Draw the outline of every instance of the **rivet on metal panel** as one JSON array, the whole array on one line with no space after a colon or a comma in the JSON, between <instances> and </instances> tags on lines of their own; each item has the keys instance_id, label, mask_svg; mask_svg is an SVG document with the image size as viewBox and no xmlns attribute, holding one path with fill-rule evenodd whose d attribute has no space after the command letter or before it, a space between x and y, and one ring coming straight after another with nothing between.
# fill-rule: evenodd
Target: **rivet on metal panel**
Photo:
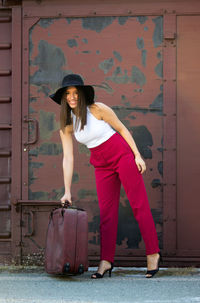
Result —
<instances>
[{"instance_id":1,"label":"rivet on metal panel","mask_svg":"<svg viewBox=\"0 0 200 303\"><path fill-rule=\"evenodd\" d=\"M92 13L95 15L98 13L95 11Z\"/></svg>"},{"instance_id":2,"label":"rivet on metal panel","mask_svg":"<svg viewBox=\"0 0 200 303\"><path fill-rule=\"evenodd\" d=\"M27 186L27 183L25 182L22 184L25 186Z\"/></svg>"},{"instance_id":3,"label":"rivet on metal panel","mask_svg":"<svg viewBox=\"0 0 200 303\"><path fill-rule=\"evenodd\" d=\"M61 17L62 15L62 13L58 13L58 16Z\"/></svg>"},{"instance_id":4,"label":"rivet on metal panel","mask_svg":"<svg viewBox=\"0 0 200 303\"><path fill-rule=\"evenodd\" d=\"M128 14L132 14L132 11L130 10L128 10Z\"/></svg>"},{"instance_id":5,"label":"rivet on metal panel","mask_svg":"<svg viewBox=\"0 0 200 303\"><path fill-rule=\"evenodd\" d=\"M24 148L24 152L28 151L26 150L28 149Z\"/></svg>"},{"instance_id":6,"label":"rivet on metal panel","mask_svg":"<svg viewBox=\"0 0 200 303\"><path fill-rule=\"evenodd\" d=\"M166 47L165 43L163 46L164 47Z\"/></svg>"},{"instance_id":7,"label":"rivet on metal panel","mask_svg":"<svg viewBox=\"0 0 200 303\"><path fill-rule=\"evenodd\" d=\"M176 79L173 79L174 82L176 82Z\"/></svg>"},{"instance_id":8,"label":"rivet on metal panel","mask_svg":"<svg viewBox=\"0 0 200 303\"><path fill-rule=\"evenodd\" d=\"M166 82L168 80L164 79L163 78L163 82Z\"/></svg>"},{"instance_id":9,"label":"rivet on metal panel","mask_svg":"<svg viewBox=\"0 0 200 303\"><path fill-rule=\"evenodd\" d=\"M24 48L25 51L27 51L27 48Z\"/></svg>"},{"instance_id":10,"label":"rivet on metal panel","mask_svg":"<svg viewBox=\"0 0 200 303\"><path fill-rule=\"evenodd\" d=\"M27 81L24 81L24 84L27 85Z\"/></svg>"}]
</instances>

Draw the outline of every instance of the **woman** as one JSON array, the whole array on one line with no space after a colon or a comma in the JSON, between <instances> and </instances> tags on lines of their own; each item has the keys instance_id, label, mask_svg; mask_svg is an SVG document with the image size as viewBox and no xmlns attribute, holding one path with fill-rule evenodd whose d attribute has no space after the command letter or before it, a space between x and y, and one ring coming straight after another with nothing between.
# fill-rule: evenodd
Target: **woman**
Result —
<instances>
[{"instance_id":1,"label":"woman","mask_svg":"<svg viewBox=\"0 0 200 303\"><path fill-rule=\"evenodd\" d=\"M100 210L101 260L97 272L90 277L94 279L102 278L107 271L111 277L113 265L117 233L118 211L121 182L125 190L135 217L138 222L142 236L145 242L147 259L147 269L146 278L151 278L159 271L159 262L161 257L159 252L158 241L154 223L150 209L142 176L146 169L145 163L141 157L133 138L128 130L117 117L111 108L102 103L94 103L94 90L92 86L85 85L81 77L75 74L71 74L64 77L61 88L58 89L55 94L50 96L56 103L61 104L61 112L60 116L61 126L60 135L63 148L63 166L65 193L61 200L62 206L67 200L72 205L71 194L71 186L73 171L73 153L72 134L74 134L77 140L87 146L91 152L90 162L95 168L95 172L97 193Z\"/></svg>"}]
</instances>

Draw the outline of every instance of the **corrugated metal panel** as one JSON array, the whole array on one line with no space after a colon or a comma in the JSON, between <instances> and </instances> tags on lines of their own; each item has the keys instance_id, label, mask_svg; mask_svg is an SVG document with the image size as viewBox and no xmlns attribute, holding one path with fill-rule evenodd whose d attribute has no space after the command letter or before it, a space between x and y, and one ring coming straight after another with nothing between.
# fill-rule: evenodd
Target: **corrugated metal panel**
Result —
<instances>
[{"instance_id":1,"label":"corrugated metal panel","mask_svg":"<svg viewBox=\"0 0 200 303\"><path fill-rule=\"evenodd\" d=\"M11 216L10 207L11 165L11 132L12 128L11 113L11 47L11 18L8 12L0 12L0 260L7 259L11 253Z\"/></svg>"}]
</instances>

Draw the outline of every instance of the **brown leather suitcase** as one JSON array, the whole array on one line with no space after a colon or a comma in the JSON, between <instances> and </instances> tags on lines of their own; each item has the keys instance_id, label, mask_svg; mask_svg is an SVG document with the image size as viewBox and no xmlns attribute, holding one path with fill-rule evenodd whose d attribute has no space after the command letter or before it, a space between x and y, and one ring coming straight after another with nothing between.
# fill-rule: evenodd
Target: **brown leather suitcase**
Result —
<instances>
[{"instance_id":1,"label":"brown leather suitcase","mask_svg":"<svg viewBox=\"0 0 200 303\"><path fill-rule=\"evenodd\" d=\"M67 273L72 274L80 274L88 270L88 219L86 211L78 208L72 207L63 208L65 207L56 209L51 212L46 238L45 259L45 269L47 273L52 274L63 274Z\"/></svg>"}]
</instances>

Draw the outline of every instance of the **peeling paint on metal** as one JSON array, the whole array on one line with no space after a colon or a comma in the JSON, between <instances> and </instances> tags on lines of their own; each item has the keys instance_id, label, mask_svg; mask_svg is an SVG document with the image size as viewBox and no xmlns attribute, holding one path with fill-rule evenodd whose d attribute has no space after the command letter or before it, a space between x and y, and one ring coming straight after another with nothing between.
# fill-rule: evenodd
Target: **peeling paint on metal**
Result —
<instances>
[{"instance_id":1,"label":"peeling paint on metal","mask_svg":"<svg viewBox=\"0 0 200 303\"><path fill-rule=\"evenodd\" d=\"M59 123L56 123L55 117L55 113L50 112L46 112L42 110L39 111L39 116L40 132L40 136L42 140L48 140L51 138L52 134L52 132L59 129Z\"/></svg>"},{"instance_id":2,"label":"peeling paint on metal","mask_svg":"<svg viewBox=\"0 0 200 303\"><path fill-rule=\"evenodd\" d=\"M162 59L162 52L160 51L158 52L157 53L157 57L158 59Z\"/></svg>"},{"instance_id":3,"label":"peeling paint on metal","mask_svg":"<svg viewBox=\"0 0 200 303\"><path fill-rule=\"evenodd\" d=\"M45 96L49 97L51 89L50 91L50 88L44 85L42 85L42 86L38 88L38 92L43 92Z\"/></svg>"},{"instance_id":4,"label":"peeling paint on metal","mask_svg":"<svg viewBox=\"0 0 200 303\"><path fill-rule=\"evenodd\" d=\"M104 29L113 23L113 21L117 18L115 17L89 17L85 18L82 18L82 26L84 29L88 29L96 32L99 33Z\"/></svg>"},{"instance_id":5,"label":"peeling paint on metal","mask_svg":"<svg viewBox=\"0 0 200 303\"><path fill-rule=\"evenodd\" d=\"M137 88L133 90L135 91L133 92L142 93L145 91L141 88Z\"/></svg>"},{"instance_id":6,"label":"peeling paint on metal","mask_svg":"<svg viewBox=\"0 0 200 303\"><path fill-rule=\"evenodd\" d=\"M37 98L35 97L30 97L29 100L30 103L35 102L37 102Z\"/></svg>"},{"instance_id":7,"label":"peeling paint on metal","mask_svg":"<svg viewBox=\"0 0 200 303\"><path fill-rule=\"evenodd\" d=\"M140 152L145 159L152 159L152 152L150 148L153 144L153 140L152 135L149 131L146 126L142 125L140 126L134 126L129 128L130 132L131 132L134 139L137 145Z\"/></svg>"},{"instance_id":8,"label":"peeling paint on metal","mask_svg":"<svg viewBox=\"0 0 200 303\"><path fill-rule=\"evenodd\" d=\"M90 155L90 151L89 150L85 145L81 144L78 145L79 153L81 154L85 154Z\"/></svg>"},{"instance_id":9,"label":"peeling paint on metal","mask_svg":"<svg viewBox=\"0 0 200 303\"><path fill-rule=\"evenodd\" d=\"M122 57L119 52L115 51L113 51L113 54L118 61L121 62L122 62Z\"/></svg>"},{"instance_id":10,"label":"peeling paint on metal","mask_svg":"<svg viewBox=\"0 0 200 303\"><path fill-rule=\"evenodd\" d=\"M88 44L88 39L86 38L84 38L82 39L83 43Z\"/></svg>"},{"instance_id":11,"label":"peeling paint on metal","mask_svg":"<svg viewBox=\"0 0 200 303\"><path fill-rule=\"evenodd\" d=\"M144 74L137 66L133 66L132 69L132 82L138 84L140 86L142 86L146 83L146 79Z\"/></svg>"},{"instance_id":12,"label":"peeling paint on metal","mask_svg":"<svg viewBox=\"0 0 200 303\"><path fill-rule=\"evenodd\" d=\"M141 53L142 60L142 64L145 68L146 66L147 51L146 50L142 50Z\"/></svg>"},{"instance_id":13,"label":"peeling paint on metal","mask_svg":"<svg viewBox=\"0 0 200 303\"><path fill-rule=\"evenodd\" d=\"M142 108L138 106L134 107L133 106L133 110L136 112L139 112L145 114L146 114L150 111L149 110L148 108Z\"/></svg>"},{"instance_id":14,"label":"peeling paint on metal","mask_svg":"<svg viewBox=\"0 0 200 303\"><path fill-rule=\"evenodd\" d=\"M139 36L136 41L137 48L139 49L143 49L144 47L144 42L143 38L139 38Z\"/></svg>"},{"instance_id":15,"label":"peeling paint on metal","mask_svg":"<svg viewBox=\"0 0 200 303\"><path fill-rule=\"evenodd\" d=\"M148 27L146 25L144 28L144 31L148 31Z\"/></svg>"},{"instance_id":16,"label":"peeling paint on metal","mask_svg":"<svg viewBox=\"0 0 200 303\"><path fill-rule=\"evenodd\" d=\"M30 162L29 160L28 167L29 182L29 186L35 182L33 181L37 178L34 177L34 169L40 169L38 168L43 167L44 164L41 162L32 162L34 161Z\"/></svg>"},{"instance_id":17,"label":"peeling paint on metal","mask_svg":"<svg viewBox=\"0 0 200 303\"><path fill-rule=\"evenodd\" d=\"M79 174L78 173L74 171L73 173L72 180L73 185L74 183L78 183L79 181Z\"/></svg>"},{"instance_id":18,"label":"peeling paint on metal","mask_svg":"<svg viewBox=\"0 0 200 303\"><path fill-rule=\"evenodd\" d=\"M71 48L79 46L78 45L77 41L74 39L68 39L67 41L67 45Z\"/></svg>"},{"instance_id":19,"label":"peeling paint on metal","mask_svg":"<svg viewBox=\"0 0 200 303\"><path fill-rule=\"evenodd\" d=\"M127 21L129 17L127 16L122 16L118 17L118 22L120 25L124 25Z\"/></svg>"},{"instance_id":20,"label":"peeling paint on metal","mask_svg":"<svg viewBox=\"0 0 200 303\"><path fill-rule=\"evenodd\" d=\"M98 50L97 49L96 54L100 54L100 51Z\"/></svg>"},{"instance_id":21,"label":"peeling paint on metal","mask_svg":"<svg viewBox=\"0 0 200 303\"><path fill-rule=\"evenodd\" d=\"M92 52L88 50L84 50L86 51L82 51L82 53L88 54Z\"/></svg>"},{"instance_id":22,"label":"peeling paint on metal","mask_svg":"<svg viewBox=\"0 0 200 303\"><path fill-rule=\"evenodd\" d=\"M29 151L29 155L37 157L39 155L44 155L55 156L61 154L62 154L63 150L62 149L62 145L63 144L59 143L45 142L46 143L43 143L38 147Z\"/></svg>"},{"instance_id":23,"label":"peeling paint on metal","mask_svg":"<svg viewBox=\"0 0 200 303\"><path fill-rule=\"evenodd\" d=\"M140 24L144 24L148 19L148 17L146 16L138 16L137 19L138 22L140 22Z\"/></svg>"},{"instance_id":24,"label":"peeling paint on metal","mask_svg":"<svg viewBox=\"0 0 200 303\"><path fill-rule=\"evenodd\" d=\"M153 35L153 39L154 47L157 47L161 45L163 40L163 20L162 16L159 16L151 20L155 23L155 27Z\"/></svg>"},{"instance_id":25,"label":"peeling paint on metal","mask_svg":"<svg viewBox=\"0 0 200 303\"><path fill-rule=\"evenodd\" d=\"M159 172L162 177L163 175L163 161L159 161L158 163L158 167L157 167Z\"/></svg>"},{"instance_id":26,"label":"peeling paint on metal","mask_svg":"<svg viewBox=\"0 0 200 303\"><path fill-rule=\"evenodd\" d=\"M32 65L38 66L38 70L32 75L30 75L30 84L34 85L39 86L39 88L47 86L49 89L49 85L53 91L60 85L62 80L64 76L67 72L63 70L64 65L65 67L66 62L64 54L61 49L57 47L54 45L50 44L46 41L42 40L41 39L38 45L38 54L34 59L32 63Z\"/></svg>"},{"instance_id":27,"label":"peeling paint on metal","mask_svg":"<svg viewBox=\"0 0 200 303\"><path fill-rule=\"evenodd\" d=\"M104 74L107 74L112 67L113 67L114 63L113 58L108 58L110 59L107 59L99 63L99 68L104 71Z\"/></svg>"},{"instance_id":28,"label":"peeling paint on metal","mask_svg":"<svg viewBox=\"0 0 200 303\"><path fill-rule=\"evenodd\" d=\"M80 199L84 199L88 197L89 196L94 198L92 199L97 199L97 195L96 190L90 190L84 189L80 189L78 192L78 198Z\"/></svg>"},{"instance_id":29,"label":"peeling paint on metal","mask_svg":"<svg viewBox=\"0 0 200 303\"><path fill-rule=\"evenodd\" d=\"M29 187L29 191L28 196L29 200L48 200L49 198L49 192L40 191L36 192L32 192Z\"/></svg>"},{"instance_id":30,"label":"peeling paint on metal","mask_svg":"<svg viewBox=\"0 0 200 303\"><path fill-rule=\"evenodd\" d=\"M151 209L152 214L154 222L155 222L155 225L159 225L160 226L159 230L162 230L163 220L163 213L162 208L157 209L153 208L155 209ZM157 231L157 233L159 244L159 248L162 249L163 249L163 233L161 231Z\"/></svg>"},{"instance_id":31,"label":"peeling paint on metal","mask_svg":"<svg viewBox=\"0 0 200 303\"><path fill-rule=\"evenodd\" d=\"M60 198L64 195L65 189L63 185L62 187L57 189L53 189L51 193L49 193L49 198L47 199L52 200L58 200L62 199Z\"/></svg>"},{"instance_id":32,"label":"peeling paint on metal","mask_svg":"<svg viewBox=\"0 0 200 303\"><path fill-rule=\"evenodd\" d=\"M160 179L153 179L151 183L152 188L157 188L155 187L161 186L161 182Z\"/></svg>"},{"instance_id":33,"label":"peeling paint on metal","mask_svg":"<svg viewBox=\"0 0 200 303\"><path fill-rule=\"evenodd\" d=\"M48 28L51 24L53 24L55 19L51 18L44 18L40 19L38 23L40 26L44 28Z\"/></svg>"},{"instance_id":34,"label":"peeling paint on metal","mask_svg":"<svg viewBox=\"0 0 200 303\"><path fill-rule=\"evenodd\" d=\"M121 98L123 104L127 107L131 107L133 105L127 100L126 96L122 95Z\"/></svg>"},{"instance_id":35,"label":"peeling paint on metal","mask_svg":"<svg viewBox=\"0 0 200 303\"><path fill-rule=\"evenodd\" d=\"M100 237L99 233L100 221L100 216L98 215L96 216L94 216L92 221L88 222L88 225L89 233L92 233L97 234L97 238L96 236L93 236L93 239L88 241L90 242L89 243L97 245L101 244L100 243Z\"/></svg>"},{"instance_id":36,"label":"peeling paint on metal","mask_svg":"<svg viewBox=\"0 0 200 303\"><path fill-rule=\"evenodd\" d=\"M34 29L34 25L29 31L29 57L33 56L32 55L32 54L34 47L32 40L32 34ZM30 60L29 64L31 64L31 60Z\"/></svg>"},{"instance_id":37,"label":"peeling paint on metal","mask_svg":"<svg viewBox=\"0 0 200 303\"><path fill-rule=\"evenodd\" d=\"M161 78L163 77L163 62L161 61L156 65L155 69L155 73Z\"/></svg>"},{"instance_id":38,"label":"peeling paint on metal","mask_svg":"<svg viewBox=\"0 0 200 303\"><path fill-rule=\"evenodd\" d=\"M126 241L127 248L132 249L140 248L139 247L139 243L140 243L142 239L137 221L136 220L133 215L133 212L131 208L128 200L126 198L125 202L125 206L123 206L120 202L119 209L119 220L117 238L117 245L121 245L124 240Z\"/></svg>"},{"instance_id":39,"label":"peeling paint on metal","mask_svg":"<svg viewBox=\"0 0 200 303\"><path fill-rule=\"evenodd\" d=\"M107 93L112 94L114 91L110 85L109 87L109 84L105 82L101 82L103 83L98 85L93 85L94 87L102 89L106 91Z\"/></svg>"},{"instance_id":40,"label":"peeling paint on metal","mask_svg":"<svg viewBox=\"0 0 200 303\"><path fill-rule=\"evenodd\" d=\"M126 69L124 70L124 74L121 70L121 66L120 68L119 66L113 71L112 76L108 77L106 77L106 80L110 80L115 83L120 84L124 84L130 82L130 77L129 79L128 73Z\"/></svg>"},{"instance_id":41,"label":"peeling paint on metal","mask_svg":"<svg viewBox=\"0 0 200 303\"><path fill-rule=\"evenodd\" d=\"M128 120L124 120L132 113L133 109L132 108L120 107L114 107L116 106L112 107L112 108L120 120L123 121L124 124L126 124L126 126L129 126L130 122Z\"/></svg>"},{"instance_id":42,"label":"peeling paint on metal","mask_svg":"<svg viewBox=\"0 0 200 303\"><path fill-rule=\"evenodd\" d=\"M68 24L71 24L72 21L78 19L76 18L72 18L74 17L68 18L67 16L66 20Z\"/></svg>"},{"instance_id":43,"label":"peeling paint on metal","mask_svg":"<svg viewBox=\"0 0 200 303\"><path fill-rule=\"evenodd\" d=\"M155 109L162 110L163 106L163 93L161 92L155 99L152 104L151 104L148 106L152 109Z\"/></svg>"},{"instance_id":44,"label":"peeling paint on metal","mask_svg":"<svg viewBox=\"0 0 200 303\"><path fill-rule=\"evenodd\" d=\"M34 110L30 105L29 108L29 113L32 114L37 112L38 111Z\"/></svg>"}]
</instances>

